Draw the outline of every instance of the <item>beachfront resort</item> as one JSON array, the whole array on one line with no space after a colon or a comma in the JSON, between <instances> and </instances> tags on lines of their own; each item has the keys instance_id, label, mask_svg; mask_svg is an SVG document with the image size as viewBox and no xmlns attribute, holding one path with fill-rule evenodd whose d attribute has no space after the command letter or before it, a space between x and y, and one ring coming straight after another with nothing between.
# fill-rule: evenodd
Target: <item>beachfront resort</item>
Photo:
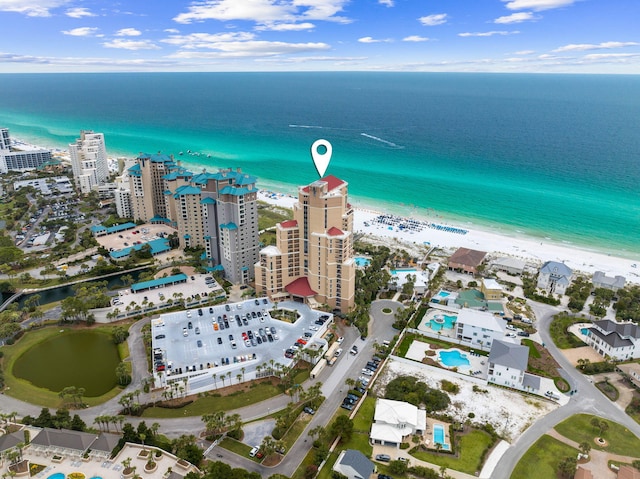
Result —
<instances>
[{"instance_id":1,"label":"beachfront resort","mask_svg":"<svg viewBox=\"0 0 640 479\"><path fill-rule=\"evenodd\" d=\"M76 188L99 192L108 211L120 214L122 222L102 222L97 209L88 230L97 250L61 263L61 279L109 264L115 267L153 264L152 275L112 287L105 305L90 310L93 319L110 327L128 327L132 384L116 394L129 399L120 405L109 403L114 413L128 414L138 400L156 414L151 402L175 408L175 416L188 421L188 404L220 395L231 414L236 393L249 396L266 381L283 384L283 371L303 371L299 384L271 397L266 411L254 405L243 438L218 442L199 436L206 461L222 460L264 473L277 461L291 477L298 477L296 458L320 453L305 437L317 426L326 426L344 414L367 435L366 440L341 440L326 466L347 475L360 468L373 474L390 474L397 463L436 469L444 464L453 477L496 477L523 433L549 413L581 400L592 387L575 366L616 360L621 373L633 378L639 333L635 324L618 317L615 298L625 293L626 277L604 268L592 276L553 257L514 256L481 247L476 232L436 222L357 210L349 203L347 182L331 175L299 187L297 197L259 191L254 177L238 170L192 173L168 155L145 154L121 163L113 189L91 162L102 162L104 137L88 130L77 139L72 169ZM143 472L145 476L178 479L197 468L165 451L130 443L114 456L110 447L121 437L117 434L60 432L32 429L30 445L22 450L36 476L45 479L105 479ZM588 292L567 332L579 346L564 353L551 350L545 337L550 313L538 306L543 298L556 313L574 308L575 290ZM285 447L275 455L261 452L266 437L276 440L272 410L294 403L294 437L284 436ZM291 206L294 214L273 222L270 244L260 244L257 228L259 198L271 206ZM424 386L442 402L436 405L415 396L387 397L399 377ZM48 213L44 206L27 228L22 249L50 255L49 236L37 242L29 237ZM356 278L383 273L371 300L362 301ZM582 466L596 477L614 477L615 470L587 460ZM297 388L319 387L323 398L308 404ZM68 190L69 201L54 210L81 221ZM6 451L17 451L20 430L3 435ZM364 321L344 322L354 308L364 306ZM598 407L620 421L621 415L597 397ZM181 429L178 420L159 426L170 435ZM636 393L624 389L624 408L631 404ZM205 426L196 420L188 426L200 436ZM389 248L382 261L378 256L377 245ZM382 271L372 272L371 264L382 264ZM199 251L197 258L187 259L191 249ZM331 444L336 437L325 436L322 441ZM44 182L41 195L53 184ZM566 370L565 356L574 364Z\"/></svg>"}]
</instances>

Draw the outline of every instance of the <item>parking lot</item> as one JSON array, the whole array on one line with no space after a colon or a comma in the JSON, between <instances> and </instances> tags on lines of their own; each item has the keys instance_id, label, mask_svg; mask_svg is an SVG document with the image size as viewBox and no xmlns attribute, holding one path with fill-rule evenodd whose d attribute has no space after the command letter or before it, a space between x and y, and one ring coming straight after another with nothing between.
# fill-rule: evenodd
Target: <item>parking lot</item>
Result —
<instances>
[{"instance_id":1,"label":"parking lot","mask_svg":"<svg viewBox=\"0 0 640 479\"><path fill-rule=\"evenodd\" d=\"M138 226L130 230L123 231L119 233L115 233L96 237L97 242L109 251L117 251L138 244L143 244L161 237L167 237L175 231L168 226L160 224L149 224L151 223Z\"/></svg>"},{"instance_id":2,"label":"parking lot","mask_svg":"<svg viewBox=\"0 0 640 479\"><path fill-rule=\"evenodd\" d=\"M273 306L267 298L258 298L235 303L198 308L165 314L152 321L153 364L156 387L163 387L173 382L180 382L184 387L184 378L187 378L187 393L194 393L256 379L256 366L271 365L271 361L288 367L294 359L285 353L296 344L303 354L305 348L315 348L325 351L328 343L322 337L331 323L331 316L298 303L279 303L277 307L297 310L300 316L294 324L272 318L270 314ZM321 316L328 317L323 324L316 324Z\"/></svg>"}]
</instances>

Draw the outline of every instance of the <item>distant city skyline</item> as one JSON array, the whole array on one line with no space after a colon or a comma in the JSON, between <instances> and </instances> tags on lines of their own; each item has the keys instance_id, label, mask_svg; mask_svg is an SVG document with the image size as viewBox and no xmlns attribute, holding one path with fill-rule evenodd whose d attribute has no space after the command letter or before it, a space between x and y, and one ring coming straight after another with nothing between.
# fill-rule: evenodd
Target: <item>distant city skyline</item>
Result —
<instances>
[{"instance_id":1,"label":"distant city skyline","mask_svg":"<svg viewBox=\"0 0 640 479\"><path fill-rule=\"evenodd\" d=\"M0 0L0 18L4 33L0 56L1 72L202 71L401 71L599 73L640 73L640 42L637 25L640 17L640 2L633 0L254 0L147 1L135 0L126 2L62 0Z\"/></svg>"}]
</instances>

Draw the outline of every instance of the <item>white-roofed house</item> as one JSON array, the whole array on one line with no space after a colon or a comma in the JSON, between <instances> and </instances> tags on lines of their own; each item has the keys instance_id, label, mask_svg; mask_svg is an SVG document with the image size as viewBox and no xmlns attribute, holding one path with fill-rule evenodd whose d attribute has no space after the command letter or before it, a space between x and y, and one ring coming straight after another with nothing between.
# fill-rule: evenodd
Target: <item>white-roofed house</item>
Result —
<instances>
[{"instance_id":1,"label":"white-roofed house","mask_svg":"<svg viewBox=\"0 0 640 479\"><path fill-rule=\"evenodd\" d=\"M489 350L494 340L503 339L506 331L505 321L491 313L466 308L462 308L458 314L458 318L456 322L456 338L469 345L485 350Z\"/></svg>"},{"instance_id":2,"label":"white-roofed house","mask_svg":"<svg viewBox=\"0 0 640 479\"><path fill-rule=\"evenodd\" d=\"M508 257L502 257L498 258L491 263L491 268L498 271L502 271L509 274L514 275L518 275L522 274L526 265L525 261L516 258Z\"/></svg>"},{"instance_id":3,"label":"white-roofed house","mask_svg":"<svg viewBox=\"0 0 640 479\"><path fill-rule=\"evenodd\" d=\"M371 444L390 445L399 448L404 439L408 436L417 434L422 435L426 428L426 411L406 402L377 398L374 416L374 422L371 427L370 440Z\"/></svg>"},{"instance_id":4,"label":"white-roofed house","mask_svg":"<svg viewBox=\"0 0 640 479\"><path fill-rule=\"evenodd\" d=\"M498 300L502 299L503 293L503 289L501 285L494 279L487 278L483 278L481 284L481 290L486 300Z\"/></svg>"},{"instance_id":5,"label":"white-roofed house","mask_svg":"<svg viewBox=\"0 0 640 479\"><path fill-rule=\"evenodd\" d=\"M537 282L537 288L553 293L564 295L573 278L573 271L563 263L552 261L547 261L540 269Z\"/></svg>"}]
</instances>

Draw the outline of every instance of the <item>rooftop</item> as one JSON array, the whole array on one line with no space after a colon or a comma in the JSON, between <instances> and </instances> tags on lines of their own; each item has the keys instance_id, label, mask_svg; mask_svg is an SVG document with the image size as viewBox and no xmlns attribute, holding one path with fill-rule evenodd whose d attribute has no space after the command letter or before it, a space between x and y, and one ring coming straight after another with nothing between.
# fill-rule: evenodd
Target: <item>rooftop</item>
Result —
<instances>
[{"instance_id":1,"label":"rooftop","mask_svg":"<svg viewBox=\"0 0 640 479\"><path fill-rule=\"evenodd\" d=\"M529 347L510 342L498 340L493 340L491 350L489 356L489 362L511 368L523 371L527 369L529 351Z\"/></svg>"},{"instance_id":2,"label":"rooftop","mask_svg":"<svg viewBox=\"0 0 640 479\"><path fill-rule=\"evenodd\" d=\"M460 247L450 258L449 263L454 263L472 267L476 267L481 264L485 257L487 253L483 251L474 250L467 248Z\"/></svg>"}]
</instances>

